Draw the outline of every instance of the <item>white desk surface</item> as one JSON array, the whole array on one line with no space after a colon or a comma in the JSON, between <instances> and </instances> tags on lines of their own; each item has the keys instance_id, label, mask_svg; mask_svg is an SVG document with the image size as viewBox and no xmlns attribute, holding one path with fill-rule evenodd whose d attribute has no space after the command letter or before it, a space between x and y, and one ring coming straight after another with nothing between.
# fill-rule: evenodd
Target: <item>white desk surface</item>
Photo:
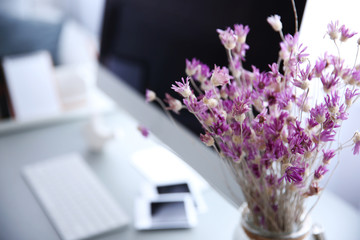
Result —
<instances>
[{"instance_id":1,"label":"white desk surface","mask_svg":"<svg viewBox=\"0 0 360 240\"><path fill-rule=\"evenodd\" d=\"M121 110L114 114L108 115L105 119L109 127L121 129L123 132L117 140L109 143L102 154L93 154L87 151L87 147L84 141L82 133L86 121L82 120L67 122L50 126L18 132L8 133L0 135L0 239L9 240L25 240L40 239L53 240L60 239L37 201L21 176L20 172L22 167L29 163L67 153L76 151L82 154L96 174L100 178L129 216L133 219L133 201L144 179L130 163L130 156L140 148L157 144L150 139L143 138L136 129L137 125L135 121ZM204 198L208 206L208 212L199 216L199 223L196 228L188 230L149 231L143 232L136 231L132 224L123 229L95 238L105 240L167 239L185 239L189 240L196 239L232 239L233 230L238 221L238 215L237 210L224 200L220 195L210 188L203 193ZM313 214L314 221L321 223L326 231L326 236L328 240L344 239L349 240L355 240L360 238L360 217L355 209L331 193L325 192Z\"/></svg>"}]
</instances>

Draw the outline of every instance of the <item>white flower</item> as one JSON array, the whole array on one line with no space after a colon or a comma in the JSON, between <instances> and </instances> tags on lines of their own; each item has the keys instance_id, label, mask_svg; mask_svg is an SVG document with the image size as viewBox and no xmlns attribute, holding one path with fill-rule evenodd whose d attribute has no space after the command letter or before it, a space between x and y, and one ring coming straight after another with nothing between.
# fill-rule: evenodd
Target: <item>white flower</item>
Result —
<instances>
[{"instance_id":1,"label":"white flower","mask_svg":"<svg viewBox=\"0 0 360 240\"><path fill-rule=\"evenodd\" d=\"M151 102L155 100L156 98L156 93L154 91L147 89L146 90L146 102Z\"/></svg>"},{"instance_id":2,"label":"white flower","mask_svg":"<svg viewBox=\"0 0 360 240\"><path fill-rule=\"evenodd\" d=\"M273 15L269 17L268 16L267 21L275 31L280 32L282 29L282 23L280 19L280 16L278 15Z\"/></svg>"}]
</instances>

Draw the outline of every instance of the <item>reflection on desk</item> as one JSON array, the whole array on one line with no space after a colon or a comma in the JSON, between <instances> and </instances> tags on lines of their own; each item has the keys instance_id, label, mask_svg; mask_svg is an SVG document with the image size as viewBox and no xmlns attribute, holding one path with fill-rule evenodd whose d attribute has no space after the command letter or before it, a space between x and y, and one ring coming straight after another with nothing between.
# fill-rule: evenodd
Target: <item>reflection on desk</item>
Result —
<instances>
[{"instance_id":1,"label":"reflection on desk","mask_svg":"<svg viewBox=\"0 0 360 240\"><path fill-rule=\"evenodd\" d=\"M120 110L113 114L106 116L105 121L111 129L118 129L122 132L117 139L109 143L101 154L90 154L84 141L82 134L86 121L81 120L30 130L0 136L0 239L14 240L23 239L45 239L50 240L59 238L46 216L21 177L20 171L23 166L36 161L76 151L81 153L99 178L130 217L133 215L134 200L144 179L130 162L132 155L140 149L149 147L158 146L159 142L154 135L144 139L136 129L137 125L136 120ZM196 228L189 230L175 230L140 232L135 230L132 225L122 230L117 231L94 238L99 240L138 239L155 240L168 239L231 239L235 226L238 222L238 212L217 193L211 187L203 193L209 212L199 215L199 223ZM314 221L323 225L328 240L335 240L339 239L354 240L360 237L360 217L353 208L330 192L324 192L322 198L312 214Z\"/></svg>"}]
</instances>

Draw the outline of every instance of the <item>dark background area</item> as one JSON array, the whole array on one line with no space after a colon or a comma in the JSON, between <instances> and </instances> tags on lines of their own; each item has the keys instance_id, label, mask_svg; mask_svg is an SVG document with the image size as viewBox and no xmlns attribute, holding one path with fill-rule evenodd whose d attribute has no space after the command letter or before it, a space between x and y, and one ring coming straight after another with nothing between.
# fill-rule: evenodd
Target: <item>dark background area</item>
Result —
<instances>
[{"instance_id":1,"label":"dark background area","mask_svg":"<svg viewBox=\"0 0 360 240\"><path fill-rule=\"evenodd\" d=\"M255 65L262 71L268 70L268 65L277 61L280 37L278 33L273 30L266 20L269 15L280 14L283 25L284 36L288 33L293 34L295 29L294 16L290 0L269 1L263 0L225 0L221 1L205 0L151 0L108 0L106 5L103 24L100 60L103 64L125 80L129 84L144 94L146 88L155 91L160 98L164 97L165 91L178 98L177 94L170 89L172 84L185 76L185 58L191 59L194 57L207 64L212 69L215 64L219 66L228 66L225 50L220 42L216 28L224 29L235 24L249 25L250 29L247 39L247 43L250 47L246 55L245 68L251 69L251 65ZM197 133L201 132L201 128L195 119L183 111L180 116L175 117L193 131ZM296 3L300 24L306 0L297 0Z\"/></svg>"}]
</instances>

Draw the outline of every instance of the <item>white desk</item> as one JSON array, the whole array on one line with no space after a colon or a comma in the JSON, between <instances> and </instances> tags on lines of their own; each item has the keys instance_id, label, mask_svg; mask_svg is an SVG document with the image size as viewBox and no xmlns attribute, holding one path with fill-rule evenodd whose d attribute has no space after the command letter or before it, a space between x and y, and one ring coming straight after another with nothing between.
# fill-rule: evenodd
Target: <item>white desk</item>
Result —
<instances>
[{"instance_id":1,"label":"white desk","mask_svg":"<svg viewBox=\"0 0 360 240\"><path fill-rule=\"evenodd\" d=\"M44 239L49 240L60 239L40 206L20 174L22 166L35 161L70 152L77 151L83 154L92 168L131 218L133 218L133 201L138 192L140 185L144 180L137 170L129 163L130 156L141 147L151 146L156 144L149 139L144 139L136 129L136 124L124 114L118 114L107 118L109 126L121 126L123 130L123 135L115 141L108 144L103 154L92 154L87 151L87 147L83 139L82 132L86 121L69 122L57 125L9 134L0 135L0 239L13 240L19 240ZM199 216L199 224L196 228L188 230L180 230L137 232L131 224L126 228L100 237L95 239L193 239L230 239L238 217L236 210L211 189L203 194L210 210L205 214Z\"/></svg>"},{"instance_id":2,"label":"white desk","mask_svg":"<svg viewBox=\"0 0 360 240\"><path fill-rule=\"evenodd\" d=\"M0 239L13 240L25 240L39 239L54 240L59 238L42 209L20 175L21 168L26 164L39 160L74 151L82 153L92 168L132 219L133 215L133 199L137 194L140 185L144 179L130 163L130 156L141 147L151 146L155 143L148 139L142 137L136 130L137 125L132 118L121 112L106 117L107 123L111 126L121 127L123 131L123 136L108 144L103 154L90 154L83 140L82 133L85 121L69 122L57 125L9 134L0 135ZM101 236L95 239L111 240L160 239L210 239L231 239L234 227L237 223L238 217L237 211L213 190L209 189L203 194L208 207L208 212L199 216L199 224L196 228L188 230L177 230L138 232L131 225L124 229ZM360 217L353 208L337 197L330 193L325 193L313 214L313 218L324 226L328 240L336 240L340 239L353 240L359 239L360 233Z\"/></svg>"}]
</instances>

